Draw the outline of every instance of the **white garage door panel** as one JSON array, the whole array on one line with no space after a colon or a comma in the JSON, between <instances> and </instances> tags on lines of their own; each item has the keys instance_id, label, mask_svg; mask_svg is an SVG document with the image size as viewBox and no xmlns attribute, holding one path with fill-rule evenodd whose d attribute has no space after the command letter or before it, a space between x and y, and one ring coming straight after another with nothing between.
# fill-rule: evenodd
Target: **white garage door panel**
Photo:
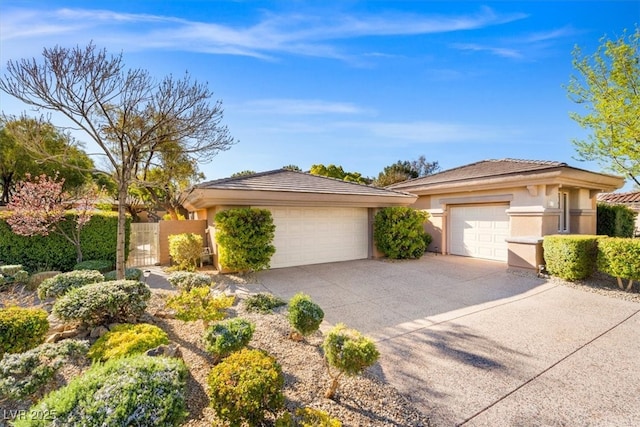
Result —
<instances>
[{"instance_id":1,"label":"white garage door panel","mask_svg":"<svg viewBox=\"0 0 640 427\"><path fill-rule=\"evenodd\" d=\"M455 207L451 209L450 253L452 254L503 261L507 261L508 253L507 244L505 240L509 235L509 218L506 212L508 205L492 206L467 206Z\"/></svg>"},{"instance_id":2,"label":"white garage door panel","mask_svg":"<svg viewBox=\"0 0 640 427\"><path fill-rule=\"evenodd\" d=\"M271 261L271 267L275 268L368 258L368 216L366 208L304 208L270 207L276 227L274 242L276 251Z\"/></svg>"}]
</instances>

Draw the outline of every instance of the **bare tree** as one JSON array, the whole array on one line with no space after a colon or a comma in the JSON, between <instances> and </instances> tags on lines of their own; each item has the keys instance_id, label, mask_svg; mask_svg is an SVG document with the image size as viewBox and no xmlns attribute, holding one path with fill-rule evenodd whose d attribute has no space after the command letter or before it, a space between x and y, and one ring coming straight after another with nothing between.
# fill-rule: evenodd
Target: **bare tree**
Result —
<instances>
[{"instance_id":1,"label":"bare tree","mask_svg":"<svg viewBox=\"0 0 640 427\"><path fill-rule=\"evenodd\" d=\"M6 74L0 79L0 89L29 105L45 111L62 113L74 123L73 129L83 131L99 146L118 188L118 221L116 267L118 278L124 278L125 262L125 204L128 188L136 180L136 172L151 165L166 143L178 143L183 153L196 161L208 162L221 150L229 149L234 142L226 126L222 126L223 109L220 100L211 105L212 93L204 83L192 82L188 74L178 80L171 75L157 81L144 69L125 69L121 54L113 56L91 43L85 47L68 48L58 47L44 49L42 63L33 58L7 62ZM38 144L35 140L24 144ZM44 147L32 147L41 151Z\"/></svg>"}]
</instances>

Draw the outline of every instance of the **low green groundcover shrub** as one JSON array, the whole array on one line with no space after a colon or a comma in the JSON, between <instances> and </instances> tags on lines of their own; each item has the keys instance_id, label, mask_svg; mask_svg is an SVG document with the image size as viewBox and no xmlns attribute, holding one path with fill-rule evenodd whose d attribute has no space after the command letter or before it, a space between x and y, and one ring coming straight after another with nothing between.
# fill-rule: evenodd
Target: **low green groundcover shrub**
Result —
<instances>
[{"instance_id":1,"label":"low green groundcover shrub","mask_svg":"<svg viewBox=\"0 0 640 427\"><path fill-rule=\"evenodd\" d=\"M188 371L183 361L175 358L140 356L110 360L103 364L95 364L85 374L75 378L66 386L53 392L27 411L25 419L15 421L15 427L38 426L176 426L186 417L185 399ZM43 420L41 414L49 414L51 419Z\"/></svg>"},{"instance_id":2,"label":"low green groundcover shrub","mask_svg":"<svg viewBox=\"0 0 640 427\"><path fill-rule=\"evenodd\" d=\"M188 291L192 288L199 287L203 287L210 286L212 282L211 276L207 274L197 273L191 272L179 271L170 274L167 278L170 284L180 290L184 290Z\"/></svg>"},{"instance_id":3,"label":"low green groundcover shrub","mask_svg":"<svg viewBox=\"0 0 640 427\"><path fill-rule=\"evenodd\" d=\"M601 238L598 242L598 255L597 262L598 270L617 278L618 286L622 289L629 291L632 289L634 280L640 280L640 239L620 238ZM628 284L624 286L622 279L628 280Z\"/></svg>"},{"instance_id":4,"label":"low green groundcover shrub","mask_svg":"<svg viewBox=\"0 0 640 427\"><path fill-rule=\"evenodd\" d=\"M372 365L377 361L379 354L373 341L366 337L356 330L347 328L345 324L339 323L328 332L323 344L323 348L328 365L327 366L329 374L332 380L331 384L324 397L333 398L338 387L340 378L344 375L352 376L360 374L368 367ZM338 372L332 373L329 367L335 368Z\"/></svg>"},{"instance_id":5,"label":"low green groundcover shrub","mask_svg":"<svg viewBox=\"0 0 640 427\"><path fill-rule=\"evenodd\" d=\"M306 407L296 409L295 416L292 416L290 412L286 412L276 420L275 427L341 427L342 423L337 419L333 418L327 413L321 410Z\"/></svg>"},{"instance_id":6,"label":"low green groundcover shrub","mask_svg":"<svg viewBox=\"0 0 640 427\"><path fill-rule=\"evenodd\" d=\"M144 324L123 324L115 326L107 333L98 339L90 348L88 355L93 361L105 361L114 358L125 357L142 353L161 345L169 343L168 335L160 328L156 326L142 323Z\"/></svg>"},{"instance_id":7,"label":"low green groundcover shrub","mask_svg":"<svg viewBox=\"0 0 640 427\"><path fill-rule=\"evenodd\" d=\"M266 293L258 293L260 294L251 295L244 300L244 305L248 312L253 312L268 313L272 312L274 308L280 307L286 305L286 301L274 295Z\"/></svg>"},{"instance_id":8,"label":"low green groundcover shrub","mask_svg":"<svg viewBox=\"0 0 640 427\"><path fill-rule=\"evenodd\" d=\"M209 392L211 399L211 405L219 418L234 426L240 426L245 422L251 426L260 425L268 413L276 413L284 407L284 397L282 391L284 383L284 377L280 366L274 358L263 351L244 349L238 352L233 353L213 368L208 377Z\"/></svg>"},{"instance_id":9,"label":"low green groundcover shrub","mask_svg":"<svg viewBox=\"0 0 640 427\"><path fill-rule=\"evenodd\" d=\"M543 243L544 257L546 269L551 275L556 276L569 281L581 280L590 277L595 270L597 258L597 254L598 236L584 235L549 235L544 237Z\"/></svg>"},{"instance_id":10,"label":"low green groundcover shrub","mask_svg":"<svg viewBox=\"0 0 640 427\"><path fill-rule=\"evenodd\" d=\"M73 270L96 270L103 273L110 271L113 267L113 262L106 260L87 260L76 264L73 268Z\"/></svg>"},{"instance_id":11,"label":"low green groundcover shrub","mask_svg":"<svg viewBox=\"0 0 640 427\"><path fill-rule=\"evenodd\" d=\"M407 207L388 207L380 210L376 215L374 219L374 240L377 247L382 252L388 257L394 259L404 259L419 258L425 253L427 246L431 241L430 235L428 239L424 230L424 224L429 217L428 213Z\"/></svg>"},{"instance_id":12,"label":"low green groundcover shrub","mask_svg":"<svg viewBox=\"0 0 640 427\"><path fill-rule=\"evenodd\" d=\"M0 398L21 399L27 396L36 396L41 394L44 388L48 385L58 369L70 360L82 357L87 353L88 343L84 341L70 340L64 340L57 343L46 343L25 352L14 354L6 354L0 362Z\"/></svg>"},{"instance_id":13,"label":"low green groundcover shrub","mask_svg":"<svg viewBox=\"0 0 640 427\"><path fill-rule=\"evenodd\" d=\"M311 300L310 296L303 293L298 293L293 296L289 302L288 317L290 324L295 331L302 336L307 336L318 330L321 323L324 317L324 312L320 307ZM294 334L291 338L297 338Z\"/></svg>"},{"instance_id":14,"label":"low green groundcover shrub","mask_svg":"<svg viewBox=\"0 0 640 427\"><path fill-rule=\"evenodd\" d=\"M8 308L0 309L0 357L6 353L20 353L26 351L35 347L42 343L49 328L48 316L46 311L42 309L32 308L10 307Z\"/></svg>"},{"instance_id":15,"label":"low green groundcover shrub","mask_svg":"<svg viewBox=\"0 0 640 427\"><path fill-rule=\"evenodd\" d=\"M120 281L100 282L73 289L58 299L53 306L53 313L60 319L64 321L80 321L89 326L112 323L126 323L137 318L144 313L151 294L149 287L143 282L122 280Z\"/></svg>"},{"instance_id":16,"label":"low green groundcover shrub","mask_svg":"<svg viewBox=\"0 0 640 427\"><path fill-rule=\"evenodd\" d=\"M143 277L143 273L141 269L135 268L125 268L125 280L132 280L139 281ZM115 269L104 274L104 281L113 281L117 280L117 274Z\"/></svg>"},{"instance_id":17,"label":"low green groundcover shrub","mask_svg":"<svg viewBox=\"0 0 640 427\"><path fill-rule=\"evenodd\" d=\"M0 290L6 288L11 285L18 284L25 284L29 279L29 273L23 269L22 265L0 265Z\"/></svg>"},{"instance_id":18,"label":"low green groundcover shrub","mask_svg":"<svg viewBox=\"0 0 640 427\"><path fill-rule=\"evenodd\" d=\"M175 318L185 321L190 321L203 320L206 328L209 322L223 319L226 315L225 310L233 305L235 297L222 294L214 295L208 287L198 287L185 291L181 291L178 295L168 298L165 306L176 311Z\"/></svg>"},{"instance_id":19,"label":"low green groundcover shrub","mask_svg":"<svg viewBox=\"0 0 640 427\"><path fill-rule=\"evenodd\" d=\"M104 276L97 270L75 270L66 273L62 273L51 278L46 279L38 286L38 295L40 299L53 298L60 297L72 289L78 288L90 284L104 281Z\"/></svg>"},{"instance_id":20,"label":"low green groundcover shrub","mask_svg":"<svg viewBox=\"0 0 640 427\"><path fill-rule=\"evenodd\" d=\"M212 354L217 362L228 355L245 347L252 338L255 328L254 324L245 319L239 318L235 318L223 322L217 323L211 326L205 331L204 340L206 350Z\"/></svg>"}]
</instances>

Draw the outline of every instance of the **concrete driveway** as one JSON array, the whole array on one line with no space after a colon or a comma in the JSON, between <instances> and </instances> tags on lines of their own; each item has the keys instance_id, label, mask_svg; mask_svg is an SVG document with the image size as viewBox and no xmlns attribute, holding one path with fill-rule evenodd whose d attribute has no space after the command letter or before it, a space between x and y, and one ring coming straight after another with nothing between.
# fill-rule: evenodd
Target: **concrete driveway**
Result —
<instances>
[{"instance_id":1,"label":"concrete driveway","mask_svg":"<svg viewBox=\"0 0 640 427\"><path fill-rule=\"evenodd\" d=\"M435 426L469 425L510 426L567 425L640 426L640 304L607 297L551 283L544 280L507 273L504 264L458 257L430 255L415 261L394 262L367 260L278 269L258 273L258 282L272 293L288 299L300 290L308 294L325 310L324 330L341 321L374 338L382 355L375 373L409 396L419 409L430 415Z\"/></svg>"}]
</instances>

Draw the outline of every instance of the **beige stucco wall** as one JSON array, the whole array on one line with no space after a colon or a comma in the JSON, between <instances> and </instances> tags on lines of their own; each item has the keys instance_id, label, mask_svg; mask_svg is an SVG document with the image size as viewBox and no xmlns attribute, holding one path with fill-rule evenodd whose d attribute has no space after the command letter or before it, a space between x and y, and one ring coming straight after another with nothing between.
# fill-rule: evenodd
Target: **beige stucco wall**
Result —
<instances>
[{"instance_id":1,"label":"beige stucco wall","mask_svg":"<svg viewBox=\"0 0 640 427\"><path fill-rule=\"evenodd\" d=\"M558 205L559 191L569 192L570 234L595 234L596 226L596 217L595 212L596 198L595 194L586 189L563 187L552 185L541 184L492 190L455 192L424 196L420 196L413 207L426 210L430 215L429 223L425 226L425 230L434 237L429 250L433 250L437 247L439 252L448 253L447 235L448 231L448 216L452 206L504 203L510 205L507 210L510 220L509 238L520 237L528 237L531 242L546 235L558 233L558 225L561 211ZM509 263L514 263L514 267L536 269L542 260L541 245L521 242L509 244Z\"/></svg>"}]
</instances>

